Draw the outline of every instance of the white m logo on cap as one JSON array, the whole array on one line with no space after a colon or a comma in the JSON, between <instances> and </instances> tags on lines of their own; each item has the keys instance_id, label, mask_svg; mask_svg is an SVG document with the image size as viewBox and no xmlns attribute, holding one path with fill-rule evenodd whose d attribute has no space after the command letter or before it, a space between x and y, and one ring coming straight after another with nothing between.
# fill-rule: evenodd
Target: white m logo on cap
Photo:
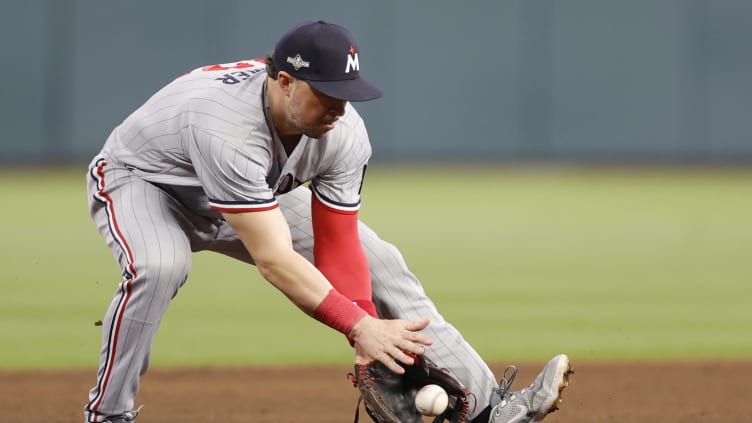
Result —
<instances>
[{"instance_id":1,"label":"white m logo on cap","mask_svg":"<svg viewBox=\"0 0 752 423\"><path fill-rule=\"evenodd\" d=\"M356 51L356 53L348 55L348 58L345 73L349 73L351 70L358 71L359 71L359 65L358 54Z\"/></svg>"}]
</instances>

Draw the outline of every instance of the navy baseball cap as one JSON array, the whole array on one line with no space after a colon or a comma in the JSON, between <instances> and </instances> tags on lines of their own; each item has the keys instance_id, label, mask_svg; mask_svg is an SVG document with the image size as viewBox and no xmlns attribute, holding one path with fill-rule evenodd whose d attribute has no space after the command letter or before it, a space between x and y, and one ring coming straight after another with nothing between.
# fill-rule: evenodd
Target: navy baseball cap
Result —
<instances>
[{"instance_id":1,"label":"navy baseball cap","mask_svg":"<svg viewBox=\"0 0 752 423\"><path fill-rule=\"evenodd\" d=\"M360 67L358 46L350 32L342 26L322 21L305 21L288 30L277 43L274 52L274 65L278 70L287 72L296 78L304 80L317 91L334 98L350 101L365 101L382 97L381 91L371 83L360 77Z\"/></svg>"}]
</instances>

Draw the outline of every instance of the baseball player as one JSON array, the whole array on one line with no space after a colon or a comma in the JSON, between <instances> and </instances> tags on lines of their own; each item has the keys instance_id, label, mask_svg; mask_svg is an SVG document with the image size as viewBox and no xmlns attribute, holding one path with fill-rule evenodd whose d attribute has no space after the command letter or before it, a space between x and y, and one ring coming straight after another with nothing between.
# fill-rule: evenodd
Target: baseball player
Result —
<instances>
[{"instance_id":1,"label":"baseball player","mask_svg":"<svg viewBox=\"0 0 752 423\"><path fill-rule=\"evenodd\" d=\"M371 148L363 121L350 103L378 98L382 93L359 75L362 57L350 32L340 26L320 21L297 24L278 41L273 54L265 58L203 67L181 76L165 86L115 128L89 167L87 186L91 216L122 269L122 279L103 321L102 345L97 379L83 411L87 422L132 423L140 410L132 410L141 377L147 370L154 336L169 303L187 279L193 251L212 250L257 266L260 273L304 312L345 335L355 350L355 365L368 366L376 363L398 376L423 355L454 375L476 400L465 417L486 422L537 421L555 408L569 375L569 359L563 355L555 357L528 388L510 394L508 377L499 385L490 369L454 328L442 318L396 248L381 239L358 219L361 188Z\"/></svg>"}]
</instances>

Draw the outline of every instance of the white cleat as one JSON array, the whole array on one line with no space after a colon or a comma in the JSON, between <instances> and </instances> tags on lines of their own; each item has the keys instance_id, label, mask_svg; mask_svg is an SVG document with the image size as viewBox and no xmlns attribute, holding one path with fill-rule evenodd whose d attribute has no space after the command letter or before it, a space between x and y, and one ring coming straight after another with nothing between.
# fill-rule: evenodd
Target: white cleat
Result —
<instances>
[{"instance_id":1,"label":"white cleat","mask_svg":"<svg viewBox=\"0 0 752 423\"><path fill-rule=\"evenodd\" d=\"M563 390L568 384L573 371L568 356L561 354L548 361L543 370L530 385L518 391L508 392L517 373L517 368L513 366L506 366L499 388L494 391L490 402L491 410L489 423L519 423L538 422L551 412L556 411L562 400L561 395Z\"/></svg>"}]
</instances>

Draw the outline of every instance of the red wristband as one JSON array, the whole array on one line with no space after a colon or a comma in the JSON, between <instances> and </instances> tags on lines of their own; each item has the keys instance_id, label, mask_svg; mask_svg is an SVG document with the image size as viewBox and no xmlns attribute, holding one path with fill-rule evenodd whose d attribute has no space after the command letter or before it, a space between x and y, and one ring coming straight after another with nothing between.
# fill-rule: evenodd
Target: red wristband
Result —
<instances>
[{"instance_id":1,"label":"red wristband","mask_svg":"<svg viewBox=\"0 0 752 423\"><path fill-rule=\"evenodd\" d=\"M317 307L313 315L315 319L344 334L348 335L354 326L368 314L364 310L341 294L334 289L332 289Z\"/></svg>"}]
</instances>

